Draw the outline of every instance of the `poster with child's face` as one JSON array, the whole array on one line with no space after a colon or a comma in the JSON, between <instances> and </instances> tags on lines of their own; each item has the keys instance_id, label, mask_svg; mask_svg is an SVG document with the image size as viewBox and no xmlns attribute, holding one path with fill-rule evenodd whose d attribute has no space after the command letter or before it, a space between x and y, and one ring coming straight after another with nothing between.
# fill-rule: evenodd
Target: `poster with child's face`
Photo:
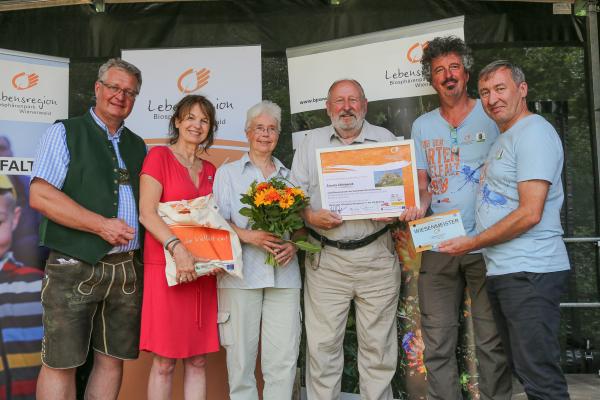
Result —
<instances>
[{"instance_id":1,"label":"poster with child's face","mask_svg":"<svg viewBox=\"0 0 600 400\"><path fill-rule=\"evenodd\" d=\"M5 189L4 187L10 186L10 182L6 176L0 176L0 254L3 255L7 254L11 250L13 238L13 233L18 225L21 212L21 207L17 206L17 205L13 189ZM6 183L2 181L7 181Z\"/></svg>"}]
</instances>

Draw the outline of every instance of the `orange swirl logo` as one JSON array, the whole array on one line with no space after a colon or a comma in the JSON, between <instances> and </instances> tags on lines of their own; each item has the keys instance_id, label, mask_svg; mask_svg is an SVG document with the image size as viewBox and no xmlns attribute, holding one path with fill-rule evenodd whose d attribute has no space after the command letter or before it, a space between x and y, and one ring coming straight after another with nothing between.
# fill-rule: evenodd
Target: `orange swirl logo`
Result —
<instances>
[{"instance_id":1,"label":"orange swirl logo","mask_svg":"<svg viewBox=\"0 0 600 400\"><path fill-rule=\"evenodd\" d=\"M189 68L189 69L183 72L178 79L177 84L179 91L185 94L193 93L201 88L207 84L210 77L210 70L203 68L199 70L194 70L193 68Z\"/></svg>"},{"instance_id":2,"label":"orange swirl logo","mask_svg":"<svg viewBox=\"0 0 600 400\"><path fill-rule=\"evenodd\" d=\"M421 61L423 54L423 50L428 46L428 42L422 43L418 42L414 44L408 49L406 57L410 63L418 63Z\"/></svg>"},{"instance_id":3,"label":"orange swirl logo","mask_svg":"<svg viewBox=\"0 0 600 400\"><path fill-rule=\"evenodd\" d=\"M26 90L32 87L37 85L39 81L39 77L36 73L26 74L24 71L13 76L11 83L14 88L18 90Z\"/></svg>"}]
</instances>

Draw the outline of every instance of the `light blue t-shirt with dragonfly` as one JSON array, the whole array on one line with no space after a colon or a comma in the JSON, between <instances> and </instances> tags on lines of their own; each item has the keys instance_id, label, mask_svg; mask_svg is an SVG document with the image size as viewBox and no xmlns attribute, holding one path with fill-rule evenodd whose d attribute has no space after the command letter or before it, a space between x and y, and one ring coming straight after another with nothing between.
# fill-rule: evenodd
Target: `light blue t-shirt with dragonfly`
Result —
<instances>
[{"instance_id":1,"label":"light blue t-shirt with dragonfly","mask_svg":"<svg viewBox=\"0 0 600 400\"><path fill-rule=\"evenodd\" d=\"M440 213L456 209L460 211L466 234L472 237L476 232L474 210L475 210L480 171L490 148L498 136L499 131L494 121L486 115L478 99L475 106L458 127L453 127L442 117L438 108L417 118L412 126L411 137L415 142L416 160L417 169L427 170L430 180L428 189L432 196L431 210L435 213Z\"/></svg>"},{"instance_id":2,"label":"light blue t-shirt with dragonfly","mask_svg":"<svg viewBox=\"0 0 600 400\"><path fill-rule=\"evenodd\" d=\"M518 272L530 272L543 273L569 270L570 264L562 237L563 232L560 220L560 212L564 197L561 176L563 165L563 150L561 141L553 126L540 116L532 114L518 121L509 129L500 135L492 147L482 170L480 187L476 212L477 230L481 232L489 228L519 207L518 183L531 180L543 180L550 183L541 220L537 225L513 239L503 243L483 249L488 275L500 275Z\"/></svg>"}]
</instances>

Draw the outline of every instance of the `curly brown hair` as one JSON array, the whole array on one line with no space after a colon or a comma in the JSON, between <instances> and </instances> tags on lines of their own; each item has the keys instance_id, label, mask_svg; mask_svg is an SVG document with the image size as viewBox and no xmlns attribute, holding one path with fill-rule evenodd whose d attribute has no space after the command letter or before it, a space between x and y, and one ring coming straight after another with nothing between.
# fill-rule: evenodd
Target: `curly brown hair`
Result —
<instances>
[{"instance_id":1,"label":"curly brown hair","mask_svg":"<svg viewBox=\"0 0 600 400\"><path fill-rule=\"evenodd\" d=\"M435 58L454 53L458 55L461 58L465 72L470 73L473 65L473 58L471 49L467 46L463 40L455 36L449 36L445 37L437 37L430 41L423 51L423 55L421 61L423 75L429 83L432 83L432 76L431 66L432 62Z\"/></svg>"}]
</instances>

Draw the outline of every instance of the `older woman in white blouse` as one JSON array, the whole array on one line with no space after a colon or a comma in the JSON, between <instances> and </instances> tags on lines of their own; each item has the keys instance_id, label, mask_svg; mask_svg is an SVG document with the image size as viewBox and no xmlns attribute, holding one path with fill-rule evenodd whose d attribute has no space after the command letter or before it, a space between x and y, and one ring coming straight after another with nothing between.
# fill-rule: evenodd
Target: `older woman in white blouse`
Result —
<instances>
[{"instance_id":1,"label":"older woman in white blouse","mask_svg":"<svg viewBox=\"0 0 600 400\"><path fill-rule=\"evenodd\" d=\"M295 247L267 232L250 229L247 217L240 215L239 211L243 206L240 201L241 194L246 192L253 181L262 182L274 177L288 178L289 171L272 153L279 139L281 115L281 108L270 101L262 101L247 111L246 134L251 149L240 160L221 166L216 173L213 191L221 213L231 224L238 234L243 247L244 280L223 274L219 279L219 329L221 344L226 348L230 395L230 400L259 400L254 373L259 340L261 338L261 367L264 381L263 400L285 400L291 398L295 375L301 329L300 318L300 293L301 281ZM268 251L275 254L280 267L273 267L264 263Z\"/></svg>"}]
</instances>

